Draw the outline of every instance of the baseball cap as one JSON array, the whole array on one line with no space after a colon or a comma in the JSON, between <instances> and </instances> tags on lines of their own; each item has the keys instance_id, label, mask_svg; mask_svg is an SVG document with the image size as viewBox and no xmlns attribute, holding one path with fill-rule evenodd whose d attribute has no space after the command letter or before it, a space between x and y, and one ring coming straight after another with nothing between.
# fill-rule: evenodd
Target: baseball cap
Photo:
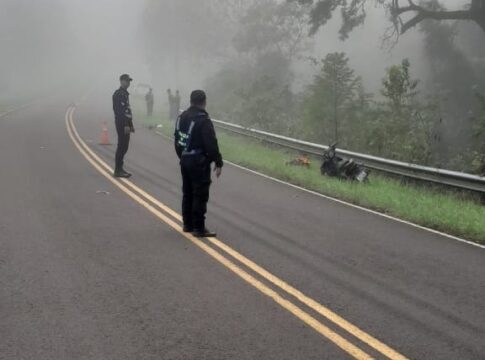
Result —
<instances>
[{"instance_id":1,"label":"baseball cap","mask_svg":"<svg viewBox=\"0 0 485 360\"><path fill-rule=\"evenodd\" d=\"M128 74L124 74L120 76L120 81L131 81L133 80Z\"/></svg>"}]
</instances>

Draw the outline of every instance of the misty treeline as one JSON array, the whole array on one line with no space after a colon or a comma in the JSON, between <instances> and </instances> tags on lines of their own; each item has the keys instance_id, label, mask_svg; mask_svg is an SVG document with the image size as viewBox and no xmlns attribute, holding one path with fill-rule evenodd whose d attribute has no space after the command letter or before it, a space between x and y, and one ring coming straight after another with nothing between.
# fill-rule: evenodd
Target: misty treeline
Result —
<instances>
[{"instance_id":1,"label":"misty treeline","mask_svg":"<svg viewBox=\"0 0 485 360\"><path fill-rule=\"evenodd\" d=\"M338 141L340 147L394 159L479 173L485 169L485 32L473 23L432 21L425 17L415 24L422 35L428 78L424 81L413 76L413 65L406 59L390 67L381 69L381 89L373 93L368 92L360 76L352 69L348 55L339 52L326 54L317 59L312 52L312 33L325 24L340 6L343 12L341 34L345 38L366 18L362 7L366 2L318 1L263 1L209 0L199 7L196 0L175 1L162 0L149 2L146 14L146 26L151 37L147 42L147 51L152 54L156 65L160 58L179 66L181 60L190 62L196 73L206 66L214 70L203 82L210 96L210 109L214 117L253 127L324 144ZM294 86L298 79L294 64L303 62L312 63L314 76L305 86ZM447 12L437 0L420 3L435 12ZM391 13L389 25L396 26L396 13ZM399 6L400 2L390 1L387 6ZM358 4L353 10L347 4ZM422 7L414 9L418 16Z\"/></svg>"}]
</instances>

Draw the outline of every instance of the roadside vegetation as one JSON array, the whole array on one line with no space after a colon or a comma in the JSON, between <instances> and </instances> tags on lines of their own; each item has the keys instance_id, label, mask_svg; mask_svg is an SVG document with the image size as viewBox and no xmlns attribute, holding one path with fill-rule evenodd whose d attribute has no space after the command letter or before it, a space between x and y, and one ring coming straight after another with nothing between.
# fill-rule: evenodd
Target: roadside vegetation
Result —
<instances>
[{"instance_id":1,"label":"roadside vegetation","mask_svg":"<svg viewBox=\"0 0 485 360\"><path fill-rule=\"evenodd\" d=\"M146 43L150 50L149 62L161 72L155 76L166 79L170 75L158 60L171 52L197 60L188 67L201 70L204 58L211 66L207 67L204 86L210 99L210 112L214 117L246 126L323 144L338 142L340 148L402 161L477 174L485 172L485 132L478 130L485 113L482 100L485 93L485 34L477 24L462 21L452 22L429 20L432 13L446 9L440 0L423 1L423 11L411 6L395 13L398 2L389 0L363 1L344 1L338 0L306 1L302 0L224 1L208 0L208 4L214 4L214 11L201 10L199 28L205 28L207 39L196 37L185 29L177 33L181 41L174 43L171 38L172 14L165 12L162 0L147 6L145 26L151 37ZM416 14L414 32L420 32L420 41L414 50L422 49L423 55L419 60L409 52L412 62L404 56L387 65L378 62L367 66L369 72L382 81L370 90L354 67L369 60L366 52L374 49L364 47L352 54L314 51L315 37L308 36L327 24L334 14L342 12L340 36L344 40L356 33L366 33L362 26L368 11L372 14L371 4L382 5L388 12L390 34L369 34L369 42L380 36L388 40L388 50L398 43L400 31L410 31L406 16L400 19L400 14ZM173 9L185 17L181 3ZM324 38L332 49L331 34ZM474 12L483 11L468 7L466 11ZM201 46L206 41L210 46Z\"/></svg>"},{"instance_id":2,"label":"roadside vegetation","mask_svg":"<svg viewBox=\"0 0 485 360\"><path fill-rule=\"evenodd\" d=\"M326 145L337 142L339 148L402 161L476 174L485 176L485 50L483 23L432 21L429 14L446 11L440 0L423 1L423 8L407 7L396 13L399 3L386 0L348 2L339 0L308 1L302 0L285 1L269 0L228 1L207 0L207 4L217 4L212 11L200 10L198 27L206 30L196 36L185 28L180 30L177 42L173 42L169 30L175 26L172 15L164 10L163 0L147 4L145 29L150 36L145 43L150 50L147 60L154 70L154 79L163 79L166 84L183 84L184 75L189 77L187 84L202 83L209 97L209 111L215 118L258 129ZM287 162L299 155L260 142L226 133L219 133L221 147L226 159L289 182L441 231L485 243L485 207L472 195L434 186L406 183L373 172L370 184L360 185L323 177L319 173L319 159L313 159L310 169L288 166ZM367 52L378 51L364 45L350 54L340 51L321 52L313 47L318 37L311 37L331 19L335 12L341 13L340 39L347 39L357 31L369 38L369 44L381 35L388 50L399 42L399 34L414 28L419 33L421 57L415 57L411 51L389 63L379 62L369 63ZM387 11L391 34L366 33L362 25L365 21L369 3L382 5ZM190 19L181 2L171 8L182 18ZM369 72L377 81L371 89L361 77ZM159 130L171 137L174 126L165 123ZM417 14L410 25L400 14ZM327 49L333 49L330 34L319 38L329 42ZM478 12L474 0L465 11ZM185 65L178 61L181 57L189 59ZM195 73L204 75L200 78L194 78Z\"/></svg>"},{"instance_id":3,"label":"roadside vegetation","mask_svg":"<svg viewBox=\"0 0 485 360\"><path fill-rule=\"evenodd\" d=\"M358 184L321 176L319 170L320 163L318 159L311 159L311 164L309 168L286 165L287 162L297 157L297 153L266 145L262 142L219 131L218 134L221 150L225 159L235 163L302 187L358 205L413 222L417 224L458 236L480 243L485 243L485 207L470 195L425 185L407 184L397 179L390 178L372 172L369 184ZM165 117L161 114L148 118L143 114L141 102L135 108L138 120L145 126L150 127L168 137L172 137L174 124L166 120L159 120Z\"/></svg>"}]
</instances>

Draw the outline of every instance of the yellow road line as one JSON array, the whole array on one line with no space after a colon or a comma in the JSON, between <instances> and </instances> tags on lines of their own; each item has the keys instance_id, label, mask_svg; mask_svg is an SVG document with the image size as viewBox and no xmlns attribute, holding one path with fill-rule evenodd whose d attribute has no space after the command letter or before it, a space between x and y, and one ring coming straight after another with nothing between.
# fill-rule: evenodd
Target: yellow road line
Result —
<instances>
[{"instance_id":1,"label":"yellow road line","mask_svg":"<svg viewBox=\"0 0 485 360\"><path fill-rule=\"evenodd\" d=\"M175 211L168 207L162 203L157 199L146 192L127 179L122 179L118 180L121 181L126 185L137 192L148 200L155 204L174 218L182 222L182 217ZM93 158L105 169L112 174L113 169L107 164L83 142L73 123L72 115L75 110L75 108L70 115L70 121L72 125L72 130L74 134L80 141L81 145L89 155Z\"/></svg>"},{"instance_id":2,"label":"yellow road line","mask_svg":"<svg viewBox=\"0 0 485 360\"><path fill-rule=\"evenodd\" d=\"M213 244L258 274L284 291L296 298L304 304L367 344L382 354L393 360L406 360L407 358L369 334L347 321L331 310L315 301L287 283L266 270L238 252L217 239L209 239ZM128 180L124 179L122 181L161 209L169 214L174 218L180 221L183 220L179 214L162 203L157 199L150 195ZM106 163L85 144L84 145L85 149L105 168L111 172L112 170ZM76 135L80 138L74 126L72 127L76 131Z\"/></svg>"},{"instance_id":3,"label":"yellow road line","mask_svg":"<svg viewBox=\"0 0 485 360\"><path fill-rule=\"evenodd\" d=\"M267 280L287 293L293 296L301 302L357 338L370 346L382 354L393 360L406 360L407 358L369 334L359 328L341 317L337 314L309 297L244 256L238 252L217 239L208 239L211 243ZM128 180L122 179L123 183L150 201L178 221L182 220L181 216L176 212ZM77 131L72 123L72 127L75 134L79 139L85 150L107 170L112 173L111 168L81 140ZM72 121L72 112L70 115L70 121Z\"/></svg>"},{"instance_id":4,"label":"yellow road line","mask_svg":"<svg viewBox=\"0 0 485 360\"><path fill-rule=\"evenodd\" d=\"M225 244L219 240L214 238L207 239L215 245L267 280L294 297L307 306L334 323L363 342L367 344L382 354L393 360L407 360L407 358L369 334L365 332L326 307L315 301L287 283L274 275Z\"/></svg>"},{"instance_id":5,"label":"yellow road line","mask_svg":"<svg viewBox=\"0 0 485 360\"><path fill-rule=\"evenodd\" d=\"M114 179L111 173L109 173L93 160L81 145L82 140L74 134L74 126L69 118L73 111L69 111L66 115L66 124L68 133L75 146L91 165L122 191L162 221L171 227L220 263L240 277L259 291L272 299L282 307L288 311L335 344L356 359L369 360L374 359L369 355L332 330L292 303L258 280L199 239L189 234L184 233L180 225L175 222L123 185L123 183Z\"/></svg>"}]
</instances>

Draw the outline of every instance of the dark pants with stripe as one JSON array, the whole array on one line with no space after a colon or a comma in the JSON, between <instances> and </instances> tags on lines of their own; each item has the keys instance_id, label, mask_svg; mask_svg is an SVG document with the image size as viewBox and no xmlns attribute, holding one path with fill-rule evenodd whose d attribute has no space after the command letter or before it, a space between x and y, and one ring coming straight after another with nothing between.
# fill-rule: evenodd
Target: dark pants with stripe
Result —
<instances>
[{"instance_id":1,"label":"dark pants with stripe","mask_svg":"<svg viewBox=\"0 0 485 360\"><path fill-rule=\"evenodd\" d=\"M130 133L125 134L125 123L124 119L116 119L115 122L118 140L117 148L115 158L115 171L119 171L123 170L124 162L124 157L128 151L130 140Z\"/></svg>"},{"instance_id":2,"label":"dark pants with stripe","mask_svg":"<svg viewBox=\"0 0 485 360\"><path fill-rule=\"evenodd\" d=\"M207 210L207 204L209 200L209 193L211 182L211 167L204 155L191 155L189 156L183 156L180 163L183 182L182 214L184 223L187 227L201 230L205 230L205 217Z\"/></svg>"}]
</instances>

